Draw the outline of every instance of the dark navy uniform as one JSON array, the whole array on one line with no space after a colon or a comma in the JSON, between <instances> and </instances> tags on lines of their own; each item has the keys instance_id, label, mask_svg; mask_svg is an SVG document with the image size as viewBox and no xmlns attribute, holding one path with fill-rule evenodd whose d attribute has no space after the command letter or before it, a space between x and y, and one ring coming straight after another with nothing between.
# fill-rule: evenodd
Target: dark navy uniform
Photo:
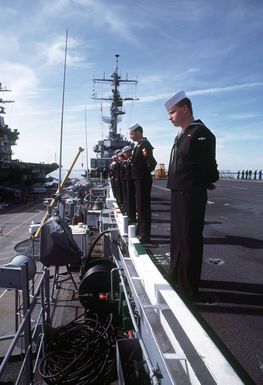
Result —
<instances>
[{"instance_id":1,"label":"dark navy uniform","mask_svg":"<svg viewBox=\"0 0 263 385\"><path fill-rule=\"evenodd\" d=\"M122 159L123 160L119 160L118 165L119 163L119 180L120 196L120 200L119 204L121 207L123 212L127 211L126 210L125 204L126 196L126 191L125 172L125 164L126 160Z\"/></svg>"},{"instance_id":2,"label":"dark navy uniform","mask_svg":"<svg viewBox=\"0 0 263 385\"><path fill-rule=\"evenodd\" d=\"M171 248L170 252L171 258L171 274L172 280L177 284L179 289L183 289L184 293L190 296L197 294L201 275L203 248L203 235L204 221L207 198L207 188L219 178L215 156L215 137L209 129L199 120L192 123L183 131L181 135L176 137L175 142L172 148L168 173L168 181L167 186L171 191Z\"/></svg>"},{"instance_id":3,"label":"dark navy uniform","mask_svg":"<svg viewBox=\"0 0 263 385\"><path fill-rule=\"evenodd\" d=\"M125 192L126 190L125 199L125 204L126 212L128 217L129 223L135 223L136 221L136 207L135 190L135 186L134 181L131 176L131 167L132 165L131 158L130 158L125 161L124 166L125 173L124 174L124 179L126 186Z\"/></svg>"},{"instance_id":4,"label":"dark navy uniform","mask_svg":"<svg viewBox=\"0 0 263 385\"><path fill-rule=\"evenodd\" d=\"M136 206L138 219L138 223L137 232L142 241L146 241L150 239L151 233L151 195L152 179L150 163L153 156L152 152L153 148L147 138L142 138L137 144L134 149L131 161L132 163L131 175L135 185L136 199Z\"/></svg>"},{"instance_id":5,"label":"dark navy uniform","mask_svg":"<svg viewBox=\"0 0 263 385\"><path fill-rule=\"evenodd\" d=\"M113 160L110 165L109 168L109 173L110 179L113 195L117 201L117 187L116 183L117 175L117 161L115 160Z\"/></svg>"},{"instance_id":6,"label":"dark navy uniform","mask_svg":"<svg viewBox=\"0 0 263 385\"><path fill-rule=\"evenodd\" d=\"M120 176L121 172L121 164L120 160L118 160L115 169L115 176L116 194L116 199L119 207L123 205L123 193L122 189Z\"/></svg>"}]
</instances>

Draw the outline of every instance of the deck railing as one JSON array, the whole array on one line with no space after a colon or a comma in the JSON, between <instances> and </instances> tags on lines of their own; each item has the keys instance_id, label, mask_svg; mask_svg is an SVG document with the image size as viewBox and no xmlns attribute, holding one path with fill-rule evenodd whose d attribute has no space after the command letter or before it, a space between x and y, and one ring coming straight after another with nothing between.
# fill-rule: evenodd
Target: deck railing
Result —
<instances>
[{"instance_id":1,"label":"deck railing","mask_svg":"<svg viewBox=\"0 0 263 385\"><path fill-rule=\"evenodd\" d=\"M28 272L28 267L26 262L19 267L0 266L0 287L15 290L15 310L14 314L15 320L15 331L13 335L5 335L0 338L0 344L4 341L10 340L10 344L2 360L0 367L0 379L11 379L16 384L23 384L30 385L34 384L34 378L36 373L39 358L44 355L47 328L50 323L50 304L49 281L49 270L45 269L33 278L31 287L29 287ZM15 369L10 370L12 360L17 346L20 346L20 356L19 365L16 365ZM9 278L10 284L9 287L4 277L6 274ZM19 296L22 295L22 300L20 305Z\"/></svg>"}]
</instances>

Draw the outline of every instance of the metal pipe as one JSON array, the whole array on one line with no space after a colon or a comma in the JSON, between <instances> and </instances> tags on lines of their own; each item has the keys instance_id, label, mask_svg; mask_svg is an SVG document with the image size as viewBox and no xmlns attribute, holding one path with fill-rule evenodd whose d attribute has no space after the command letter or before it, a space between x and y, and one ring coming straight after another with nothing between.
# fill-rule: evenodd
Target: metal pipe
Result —
<instances>
[{"instance_id":1,"label":"metal pipe","mask_svg":"<svg viewBox=\"0 0 263 385\"><path fill-rule=\"evenodd\" d=\"M26 317L28 311L30 307L29 286L29 281L28 283L29 275L29 266L28 261L21 266L21 277L23 292L22 290L23 304L23 316L25 320L25 326L24 330L25 338L24 336L25 347L25 351L28 356L25 360L25 369L26 383L31 384L33 381L33 375L32 370L33 366L32 347L31 323L31 316Z\"/></svg>"},{"instance_id":2,"label":"metal pipe","mask_svg":"<svg viewBox=\"0 0 263 385\"><path fill-rule=\"evenodd\" d=\"M43 275L40 279L40 281L37 288L35 292L35 295L30 305L26 311L24 315L24 317L21 323L17 329L13 339L7 350L7 351L0 365L0 378L3 373L12 353L17 344L17 342L21 336L24 336L23 329L24 331L27 326L28 323L28 319L30 321L31 314L33 310L35 304L36 304L38 300L37 296L39 295L40 289L44 282L46 283L47 280L49 280L49 273L47 269L46 268ZM24 283L29 282L25 278ZM26 357L27 359L28 352L26 353ZM31 384L31 381L26 383ZM29 347L32 348L30 343ZM23 274L25 273L23 268ZM48 301L48 296L47 299ZM48 316L47 319L48 321Z\"/></svg>"},{"instance_id":3,"label":"metal pipe","mask_svg":"<svg viewBox=\"0 0 263 385\"><path fill-rule=\"evenodd\" d=\"M61 177L62 159L62 146L63 132L63 128L64 110L64 104L65 88L66 72L66 68L67 50L68 34L68 30L67 28L66 33L65 51L64 66L63 85L62 99L62 103L61 122L60 141L60 150L59 169L59 175L58 184L59 194L60 192Z\"/></svg>"},{"instance_id":4,"label":"metal pipe","mask_svg":"<svg viewBox=\"0 0 263 385\"><path fill-rule=\"evenodd\" d=\"M86 109L86 104L85 107L85 132L86 148L86 168L87 172L86 177L87 181L89 179L89 175L88 170L89 172L88 163L88 148L87 133L87 124Z\"/></svg>"}]
</instances>

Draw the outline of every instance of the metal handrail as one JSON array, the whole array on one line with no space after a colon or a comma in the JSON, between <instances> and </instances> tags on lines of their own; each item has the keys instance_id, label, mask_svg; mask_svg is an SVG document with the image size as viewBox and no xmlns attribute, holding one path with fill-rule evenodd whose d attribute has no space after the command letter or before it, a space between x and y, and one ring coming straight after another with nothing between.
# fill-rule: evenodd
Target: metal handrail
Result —
<instances>
[{"instance_id":1,"label":"metal handrail","mask_svg":"<svg viewBox=\"0 0 263 385\"><path fill-rule=\"evenodd\" d=\"M40 274L42 275L39 280L38 284L31 299L31 303L27 303L26 297L28 294L23 291L23 319L16 331L0 366L0 379L7 367L7 365L17 344L19 339L23 338L24 357L19 370L16 380L16 384L18 384L24 372L25 375L24 381L27 385L32 385L38 362L39 357L44 354L45 348L45 338L47 326L50 324L50 314L49 271L46 267ZM35 354L35 360L33 357L32 346L32 342L36 336L36 330L39 325L41 326L40 339L39 339ZM31 327L31 316L37 304L39 304L39 300L40 298L41 306L37 319L33 329ZM21 276L22 282L27 282L27 268L24 264L21 268ZM11 339L8 335L6 339Z\"/></svg>"}]
</instances>

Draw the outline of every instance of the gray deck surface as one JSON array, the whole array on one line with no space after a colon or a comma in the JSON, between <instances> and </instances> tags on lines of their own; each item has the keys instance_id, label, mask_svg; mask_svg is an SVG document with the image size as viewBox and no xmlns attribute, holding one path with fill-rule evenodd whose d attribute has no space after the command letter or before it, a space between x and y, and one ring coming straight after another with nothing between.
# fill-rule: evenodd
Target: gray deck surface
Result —
<instances>
[{"instance_id":1,"label":"gray deck surface","mask_svg":"<svg viewBox=\"0 0 263 385\"><path fill-rule=\"evenodd\" d=\"M201 286L201 290L209 303L198 303L189 305L204 326L212 330L211 335L219 345L221 340L252 378L257 385L263 385L263 241L263 207L262 203L263 191L263 183L258 181L245 181L229 179L216 182L217 188L209 193L204 232L204 251ZM170 228L170 190L166 190L166 180L160 180L153 183L152 194L152 244L144 245L147 252L165 274L169 266Z\"/></svg>"}]
</instances>

